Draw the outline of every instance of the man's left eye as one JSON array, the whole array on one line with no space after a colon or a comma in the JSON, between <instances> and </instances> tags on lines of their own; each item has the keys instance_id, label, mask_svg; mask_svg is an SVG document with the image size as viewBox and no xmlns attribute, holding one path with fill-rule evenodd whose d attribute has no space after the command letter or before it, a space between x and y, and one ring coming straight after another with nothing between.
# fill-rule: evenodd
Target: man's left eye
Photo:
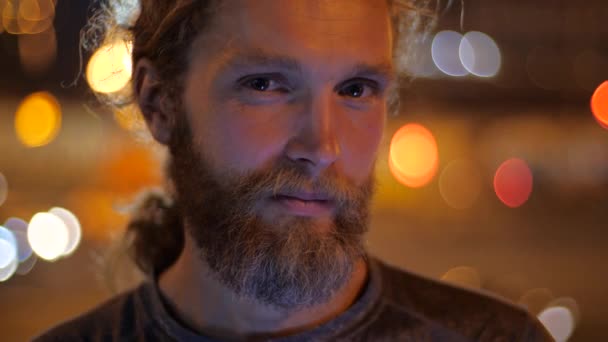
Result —
<instances>
[{"instance_id":1,"label":"man's left eye","mask_svg":"<svg viewBox=\"0 0 608 342\"><path fill-rule=\"evenodd\" d=\"M370 96L375 95L377 91L377 86L370 82L362 81L358 81L354 82L350 82L340 87L337 92L341 96L345 96L355 98L362 98Z\"/></svg>"}]
</instances>

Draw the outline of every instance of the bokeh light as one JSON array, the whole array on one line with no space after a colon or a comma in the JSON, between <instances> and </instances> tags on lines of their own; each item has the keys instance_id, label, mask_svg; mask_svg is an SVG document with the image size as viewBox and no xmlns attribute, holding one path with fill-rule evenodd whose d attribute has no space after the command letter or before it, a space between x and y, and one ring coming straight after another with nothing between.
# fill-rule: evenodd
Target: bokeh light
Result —
<instances>
[{"instance_id":1,"label":"bokeh light","mask_svg":"<svg viewBox=\"0 0 608 342\"><path fill-rule=\"evenodd\" d=\"M20 34L21 32L18 21L18 7L14 5L12 1L6 1L2 10L1 16L3 29L8 33L13 34Z\"/></svg>"},{"instance_id":2,"label":"bokeh light","mask_svg":"<svg viewBox=\"0 0 608 342\"><path fill-rule=\"evenodd\" d=\"M21 275L25 275L29 273L33 268L37 262L38 258L35 253L32 253L30 257L23 261L19 263L19 264L15 273Z\"/></svg>"},{"instance_id":3,"label":"bokeh light","mask_svg":"<svg viewBox=\"0 0 608 342\"><path fill-rule=\"evenodd\" d=\"M12 231L16 239L18 260L18 265L15 274L24 275L30 272L36 262L37 258L30 246L27 236L28 223L20 218L12 217L7 219L4 225L7 228Z\"/></svg>"},{"instance_id":4,"label":"bokeh light","mask_svg":"<svg viewBox=\"0 0 608 342\"><path fill-rule=\"evenodd\" d=\"M467 266L460 266L451 269L444 274L441 278L441 280L449 283L469 288L480 289L482 285L480 276L477 270L471 267Z\"/></svg>"},{"instance_id":5,"label":"bokeh light","mask_svg":"<svg viewBox=\"0 0 608 342\"><path fill-rule=\"evenodd\" d=\"M557 342L564 342L568 340L574 331L575 327L575 319L573 313L568 308L560 306L553 306L545 309L538 315L539 321L544 325L547 330L556 341Z\"/></svg>"},{"instance_id":6,"label":"bokeh light","mask_svg":"<svg viewBox=\"0 0 608 342\"><path fill-rule=\"evenodd\" d=\"M594 116L601 126L608 129L608 81L605 81L596 89L592 97L591 102L591 108Z\"/></svg>"},{"instance_id":7,"label":"bokeh light","mask_svg":"<svg viewBox=\"0 0 608 342\"><path fill-rule=\"evenodd\" d=\"M473 206L480 194L481 190L481 176L474 164L466 160L453 160L443 170L439 178L439 189L442 197L449 206L455 209L467 209Z\"/></svg>"},{"instance_id":8,"label":"bokeh light","mask_svg":"<svg viewBox=\"0 0 608 342\"><path fill-rule=\"evenodd\" d=\"M53 17L49 17L38 21L29 20L19 15L17 19L17 22L19 29L20 36L21 35L37 34L48 30L53 28Z\"/></svg>"},{"instance_id":9,"label":"bokeh light","mask_svg":"<svg viewBox=\"0 0 608 342\"><path fill-rule=\"evenodd\" d=\"M51 28L45 31L35 34L20 35L18 38L18 46L20 61L25 72L34 76L42 74L52 66L56 60L57 54L57 40L55 30Z\"/></svg>"},{"instance_id":10,"label":"bokeh light","mask_svg":"<svg viewBox=\"0 0 608 342\"><path fill-rule=\"evenodd\" d=\"M39 21L50 18L55 16L55 5L53 0L19 0L19 16L27 20L32 21Z\"/></svg>"},{"instance_id":11,"label":"bokeh light","mask_svg":"<svg viewBox=\"0 0 608 342\"><path fill-rule=\"evenodd\" d=\"M94 53L89 61L86 72L86 78L91 88L95 91L101 93L114 93L124 88L130 80L132 71L132 62L131 58L132 44L124 41L119 41L108 44L101 47Z\"/></svg>"},{"instance_id":12,"label":"bokeh light","mask_svg":"<svg viewBox=\"0 0 608 342\"><path fill-rule=\"evenodd\" d=\"M8 183L5 177L1 172L0 174L0 206L2 206L6 200L8 196Z\"/></svg>"},{"instance_id":13,"label":"bokeh light","mask_svg":"<svg viewBox=\"0 0 608 342\"><path fill-rule=\"evenodd\" d=\"M517 302L520 305L524 307L532 314L536 316L552 301L554 297L552 291L546 288L536 288L525 292L520 298Z\"/></svg>"},{"instance_id":14,"label":"bokeh light","mask_svg":"<svg viewBox=\"0 0 608 342\"><path fill-rule=\"evenodd\" d=\"M554 300L549 303L546 307L563 307L568 309L572 315L574 322L575 328L580 323L581 317L581 313L580 308L576 300L572 298L568 297L562 297Z\"/></svg>"},{"instance_id":15,"label":"bokeh light","mask_svg":"<svg viewBox=\"0 0 608 342\"><path fill-rule=\"evenodd\" d=\"M12 217L5 221L4 226L14 232L17 231L27 232L28 223L20 218Z\"/></svg>"},{"instance_id":16,"label":"bokeh light","mask_svg":"<svg viewBox=\"0 0 608 342\"><path fill-rule=\"evenodd\" d=\"M14 235L11 231L4 227L0 225L0 282L5 281L11 277L15 272L17 268L18 263L17 250L17 245L16 240Z\"/></svg>"},{"instance_id":17,"label":"bokeh light","mask_svg":"<svg viewBox=\"0 0 608 342\"><path fill-rule=\"evenodd\" d=\"M55 16L55 9L56 1L50 0L22 0L16 1L13 0L9 1L0 1L2 13L2 29L6 30L8 33L20 35L35 34L45 31L52 27Z\"/></svg>"},{"instance_id":18,"label":"bokeh light","mask_svg":"<svg viewBox=\"0 0 608 342\"><path fill-rule=\"evenodd\" d=\"M531 194L533 186L533 178L532 173L526 162L517 158L513 158L504 162L497 170L494 179L494 189L499 199L507 206L513 208L519 207L525 203L529 198Z\"/></svg>"},{"instance_id":19,"label":"bokeh light","mask_svg":"<svg viewBox=\"0 0 608 342\"><path fill-rule=\"evenodd\" d=\"M33 253L27 237L27 232L18 230L16 231L12 230L15 237L18 254L18 262L22 262L29 258Z\"/></svg>"},{"instance_id":20,"label":"bokeh light","mask_svg":"<svg viewBox=\"0 0 608 342\"><path fill-rule=\"evenodd\" d=\"M69 240L65 250L62 255L67 256L73 253L78 246L81 240L81 235L82 235L80 223L78 219L73 213L66 209L57 207L51 208L48 212L60 218L68 229Z\"/></svg>"},{"instance_id":21,"label":"bokeh light","mask_svg":"<svg viewBox=\"0 0 608 342\"><path fill-rule=\"evenodd\" d=\"M34 252L41 258L52 262L64 254L69 242L69 233L68 229L62 220L53 214L44 212L35 214L30 221L27 234L29 242Z\"/></svg>"},{"instance_id":22,"label":"bokeh light","mask_svg":"<svg viewBox=\"0 0 608 342\"><path fill-rule=\"evenodd\" d=\"M389 167L394 177L403 184L410 187L421 187L429 183L436 174L438 166L438 150L435 138L429 130L420 124L407 124L399 129L392 138L389 154Z\"/></svg>"},{"instance_id":23,"label":"bokeh light","mask_svg":"<svg viewBox=\"0 0 608 342\"><path fill-rule=\"evenodd\" d=\"M437 68L447 75L456 77L465 76L469 74L467 70L463 65L461 61L459 52L461 43L463 37L460 33L453 31L441 31L435 35L432 43L431 50L432 58Z\"/></svg>"},{"instance_id":24,"label":"bokeh light","mask_svg":"<svg viewBox=\"0 0 608 342\"><path fill-rule=\"evenodd\" d=\"M15 116L15 130L20 141L27 147L36 147L43 146L51 142L55 138L61 127L61 108L58 102L54 96L47 92L37 92L26 97L20 104Z\"/></svg>"},{"instance_id":25,"label":"bokeh light","mask_svg":"<svg viewBox=\"0 0 608 342\"><path fill-rule=\"evenodd\" d=\"M496 43L491 37L484 33L476 31L472 31L465 34L461 40L459 47L459 56L462 64L467 71L474 75L481 77L493 77L499 72L501 65L501 53Z\"/></svg>"}]
</instances>

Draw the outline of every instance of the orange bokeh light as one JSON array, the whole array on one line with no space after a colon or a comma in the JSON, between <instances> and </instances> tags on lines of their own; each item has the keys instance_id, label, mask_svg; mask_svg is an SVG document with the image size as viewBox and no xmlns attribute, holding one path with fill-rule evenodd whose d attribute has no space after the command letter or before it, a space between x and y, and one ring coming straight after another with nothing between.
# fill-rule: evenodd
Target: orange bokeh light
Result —
<instances>
[{"instance_id":1,"label":"orange bokeh light","mask_svg":"<svg viewBox=\"0 0 608 342\"><path fill-rule=\"evenodd\" d=\"M498 169L494 178L494 188L498 197L507 207L515 208L522 206L528 200L531 194L533 186L533 178L531 170L525 161L516 158L512 158L504 162Z\"/></svg>"},{"instance_id":2,"label":"orange bokeh light","mask_svg":"<svg viewBox=\"0 0 608 342\"><path fill-rule=\"evenodd\" d=\"M606 81L597 88L592 97L591 102L591 108L594 115L596 119L602 127L608 129L608 81Z\"/></svg>"},{"instance_id":3,"label":"orange bokeh light","mask_svg":"<svg viewBox=\"0 0 608 342\"><path fill-rule=\"evenodd\" d=\"M392 138L389 155L389 167L394 177L401 183L407 186L416 188L421 187L429 183L436 174L438 166L438 150L435 138L431 132L423 126L418 124L407 124L399 129Z\"/></svg>"}]
</instances>

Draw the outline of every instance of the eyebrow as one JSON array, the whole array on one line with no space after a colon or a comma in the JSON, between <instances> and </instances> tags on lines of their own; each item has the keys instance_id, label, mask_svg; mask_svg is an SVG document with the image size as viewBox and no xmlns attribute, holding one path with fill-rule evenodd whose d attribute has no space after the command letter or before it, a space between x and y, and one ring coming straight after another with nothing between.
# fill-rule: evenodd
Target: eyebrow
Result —
<instances>
[{"instance_id":1,"label":"eyebrow","mask_svg":"<svg viewBox=\"0 0 608 342\"><path fill-rule=\"evenodd\" d=\"M227 58L225 62L220 65L220 70L239 69L255 66L270 67L282 69L299 73L303 73L302 64L293 57L275 54L270 53L261 49L253 49L249 50L236 52ZM383 61L383 62L372 64L361 62L356 64L346 72L347 78L358 77L366 77L379 78L382 82L391 83L395 78L395 69L390 61Z\"/></svg>"}]
</instances>

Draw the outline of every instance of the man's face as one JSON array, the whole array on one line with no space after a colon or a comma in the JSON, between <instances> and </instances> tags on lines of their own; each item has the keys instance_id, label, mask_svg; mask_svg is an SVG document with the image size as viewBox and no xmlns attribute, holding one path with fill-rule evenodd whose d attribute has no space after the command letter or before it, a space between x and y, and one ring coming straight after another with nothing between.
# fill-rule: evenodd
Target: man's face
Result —
<instances>
[{"instance_id":1,"label":"man's face","mask_svg":"<svg viewBox=\"0 0 608 342\"><path fill-rule=\"evenodd\" d=\"M373 181L373 170L386 116L386 99L392 76L392 39L386 0L229 0L223 2L208 28L194 44L184 90L183 105L186 115L177 133L186 136L174 140L172 151L175 163L172 175L187 218L194 226L190 231L208 262L224 281L235 287L257 287L242 292L259 292L263 279L252 280L252 273L265 274L277 291L282 287L293 301L311 304L311 287L328 286L313 295L322 300L346 280L353 258L361 254L360 239L367 226L367 214ZM303 284L310 288L299 294L292 288L311 278L317 272L320 281ZM274 303L280 306L298 305L284 298ZM269 302L281 295L276 292L264 295ZM233 255L229 250L241 248ZM259 254L268 253L267 260Z\"/></svg>"}]
</instances>

